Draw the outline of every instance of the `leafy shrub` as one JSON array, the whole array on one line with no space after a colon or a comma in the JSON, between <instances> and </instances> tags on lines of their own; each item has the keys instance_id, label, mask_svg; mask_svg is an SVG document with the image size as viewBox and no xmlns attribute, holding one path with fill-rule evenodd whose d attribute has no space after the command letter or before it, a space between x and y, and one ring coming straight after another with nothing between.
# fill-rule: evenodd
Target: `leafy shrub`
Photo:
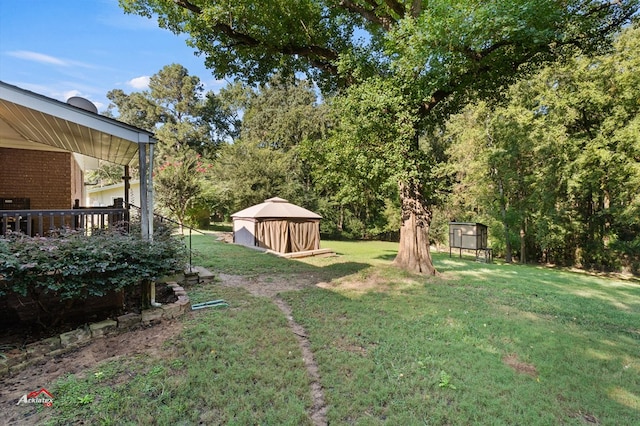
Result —
<instances>
[{"instance_id":1,"label":"leafy shrub","mask_svg":"<svg viewBox=\"0 0 640 426\"><path fill-rule=\"evenodd\" d=\"M103 296L108 293L137 285L143 280L154 280L183 268L185 263L186 248L180 240L167 236L165 230L161 229L152 243L143 240L138 233L121 233L116 230L97 232L93 235L87 236L71 231L64 231L52 237L29 237L22 234L12 234L0 239L0 296L10 291L39 301L55 296L62 301L68 301L67 306L92 296Z\"/></svg>"}]
</instances>

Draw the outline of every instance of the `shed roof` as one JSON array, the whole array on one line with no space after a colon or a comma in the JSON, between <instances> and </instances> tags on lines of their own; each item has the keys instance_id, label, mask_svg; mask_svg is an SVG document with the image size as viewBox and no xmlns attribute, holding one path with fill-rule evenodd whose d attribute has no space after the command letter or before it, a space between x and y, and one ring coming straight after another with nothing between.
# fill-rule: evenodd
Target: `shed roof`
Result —
<instances>
[{"instance_id":1,"label":"shed roof","mask_svg":"<svg viewBox=\"0 0 640 426\"><path fill-rule=\"evenodd\" d=\"M311 219L321 219L321 216L311 211L291 203L284 199L276 197L266 200L262 203L250 207L235 213L230 216L233 218L286 218Z\"/></svg>"}]
</instances>

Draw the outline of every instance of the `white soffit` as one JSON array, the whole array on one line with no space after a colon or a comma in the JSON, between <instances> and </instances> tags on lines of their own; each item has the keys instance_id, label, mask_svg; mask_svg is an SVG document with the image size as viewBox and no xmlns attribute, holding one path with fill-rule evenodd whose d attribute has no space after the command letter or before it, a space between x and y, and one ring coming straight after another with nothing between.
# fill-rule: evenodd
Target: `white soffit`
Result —
<instances>
[{"instance_id":1,"label":"white soffit","mask_svg":"<svg viewBox=\"0 0 640 426\"><path fill-rule=\"evenodd\" d=\"M126 166L137 161L138 144L143 143L156 143L152 133L47 97L5 83L0 81L0 147L26 149L53 150L72 152Z\"/></svg>"}]
</instances>

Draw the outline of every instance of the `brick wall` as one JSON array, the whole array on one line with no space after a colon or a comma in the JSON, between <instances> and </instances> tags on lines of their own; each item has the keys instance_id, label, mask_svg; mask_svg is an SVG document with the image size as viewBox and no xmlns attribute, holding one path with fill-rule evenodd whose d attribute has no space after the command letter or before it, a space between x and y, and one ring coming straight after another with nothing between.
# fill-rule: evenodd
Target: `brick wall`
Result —
<instances>
[{"instance_id":1,"label":"brick wall","mask_svg":"<svg viewBox=\"0 0 640 426\"><path fill-rule=\"evenodd\" d=\"M82 174L71 153L0 148L0 197L9 198L30 198L30 209L68 209L72 207L74 198L82 199L81 188L78 196L78 189L72 191L72 169L75 180L80 182L80 189L82 184ZM74 185L78 188L78 182Z\"/></svg>"},{"instance_id":2,"label":"brick wall","mask_svg":"<svg viewBox=\"0 0 640 426\"><path fill-rule=\"evenodd\" d=\"M75 159L75 157L71 154L71 181L71 204L73 205L76 199L80 200L80 205L83 206L85 205L84 185L84 178L82 170Z\"/></svg>"}]
</instances>

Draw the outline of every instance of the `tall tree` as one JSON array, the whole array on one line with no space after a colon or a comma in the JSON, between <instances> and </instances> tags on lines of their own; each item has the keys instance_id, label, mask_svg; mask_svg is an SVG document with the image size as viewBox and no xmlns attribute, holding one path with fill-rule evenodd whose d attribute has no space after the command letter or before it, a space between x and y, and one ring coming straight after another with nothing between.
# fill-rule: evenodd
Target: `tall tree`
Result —
<instances>
[{"instance_id":1,"label":"tall tree","mask_svg":"<svg viewBox=\"0 0 640 426\"><path fill-rule=\"evenodd\" d=\"M242 122L241 113L246 104L246 90L238 82L221 89L219 93L208 92L205 96L204 106L201 110L201 117L205 122L210 123L210 139L214 142L214 146L218 147L227 142L231 142L240 136Z\"/></svg>"},{"instance_id":2,"label":"tall tree","mask_svg":"<svg viewBox=\"0 0 640 426\"><path fill-rule=\"evenodd\" d=\"M204 177L209 164L204 163L199 155L194 154L191 150L186 149L181 152L165 157L159 164L155 178L158 204L171 216L176 218L182 229L186 216L187 210L196 198L202 191L204 183Z\"/></svg>"},{"instance_id":3,"label":"tall tree","mask_svg":"<svg viewBox=\"0 0 640 426\"><path fill-rule=\"evenodd\" d=\"M449 152L457 174L457 189L451 196L461 206L483 207L483 211L501 225L502 231L500 238L504 245L505 260L510 264L513 254L512 244L519 238L519 261L525 263L528 257L527 248L532 237L532 217L541 207L544 191L551 192L555 187L541 187L539 183L545 170L544 159L537 155L546 140L538 131L536 113L522 98L526 98L523 88L527 83L518 84L509 92L512 103L492 109L484 103L468 106L462 114L451 117L448 123L448 136L452 141ZM552 156L546 161L552 161L556 157Z\"/></svg>"},{"instance_id":4,"label":"tall tree","mask_svg":"<svg viewBox=\"0 0 640 426\"><path fill-rule=\"evenodd\" d=\"M215 156L220 146L228 139L234 136L237 130L238 122L235 109L220 97L210 92L206 93L197 76L191 76L186 68L176 63L164 67L150 78L148 90L127 94L118 89L110 91L107 96L113 103L109 105L108 114L113 116L117 114L120 120L155 132L158 141L155 159L157 167L156 180L157 201L160 208L183 224L187 210L193 203L201 189L202 173L198 173L206 159Z\"/></svg>"},{"instance_id":5,"label":"tall tree","mask_svg":"<svg viewBox=\"0 0 640 426\"><path fill-rule=\"evenodd\" d=\"M159 157L174 155L187 147L204 156L211 157L227 135L223 132L217 139L218 125L227 111L219 108L214 93L205 93L199 77L190 75L187 69L178 64L171 64L164 67L150 78L148 90L127 94L119 89L111 90L107 95L111 102L107 111L109 115L117 116L119 120L155 132L159 142Z\"/></svg>"},{"instance_id":6,"label":"tall tree","mask_svg":"<svg viewBox=\"0 0 640 426\"><path fill-rule=\"evenodd\" d=\"M241 138L222 148L213 170L212 185L217 186L222 194L231 188L235 199L230 209L240 209L274 196L280 196L310 208L315 208L312 177L306 148L313 145L327 130L326 106L317 104L317 94L306 81L287 81L276 75L267 83L256 88L232 86L220 93L227 103L241 107L243 114L240 133Z\"/></svg>"},{"instance_id":7,"label":"tall tree","mask_svg":"<svg viewBox=\"0 0 640 426\"><path fill-rule=\"evenodd\" d=\"M402 208L401 240L396 265L424 273L435 274L428 250L433 183L432 160L421 153L420 138L471 98L496 96L503 87L546 61L555 59L571 48L591 51L599 47L637 11L638 0L566 0L461 1L371 0L286 0L221 2L198 0L119 0L125 11L157 17L160 25L177 33L188 33L190 45L205 55L205 63L218 76L238 76L249 82L265 81L276 71L290 75L301 71L314 78L324 91L348 86L346 106L369 99L369 107L379 112L365 111L360 120L381 118L393 126L377 129L381 132L375 140L363 140L363 145L392 142L388 148L396 153L389 165L397 179ZM344 138L372 137L370 132L358 132L353 115L344 122ZM375 129L375 123L363 123L365 128Z\"/></svg>"},{"instance_id":8,"label":"tall tree","mask_svg":"<svg viewBox=\"0 0 640 426\"><path fill-rule=\"evenodd\" d=\"M563 64L556 64L543 70L530 79L519 82L508 91L508 103L492 108L482 103L467 108L463 114L453 116L449 121L447 137L453 140L450 153L458 174L458 188L452 196L461 211L477 206L504 225L507 259L509 255L509 236L522 235L519 253L521 258L565 264L576 264L597 269L617 269L623 264L633 267L640 264L640 194L640 137L638 131L640 120L640 79L640 28L636 25L625 29L617 39L611 52L591 58L578 56Z\"/></svg>"},{"instance_id":9,"label":"tall tree","mask_svg":"<svg viewBox=\"0 0 640 426\"><path fill-rule=\"evenodd\" d=\"M546 85L540 89L539 101L549 113L549 118L564 127L571 143L567 148L568 161L566 167L567 184L566 191L566 205L577 238L574 242L578 255L576 260L585 266L610 269L619 266L621 253L627 258L640 255L638 248L640 225L637 219L640 215L639 203L640 199L640 138L637 131L640 120L640 78L640 27L636 25L626 29L617 40L611 53L591 59L579 57L565 66L554 67L541 76ZM628 220L635 215L636 220Z\"/></svg>"},{"instance_id":10,"label":"tall tree","mask_svg":"<svg viewBox=\"0 0 640 426\"><path fill-rule=\"evenodd\" d=\"M328 120L326 106L318 104L316 93L308 80L286 79L279 75L275 75L266 84L262 84L255 90L251 91L242 120L242 139L251 140L264 146L287 151L299 145L306 140L317 140L327 133Z\"/></svg>"}]
</instances>

